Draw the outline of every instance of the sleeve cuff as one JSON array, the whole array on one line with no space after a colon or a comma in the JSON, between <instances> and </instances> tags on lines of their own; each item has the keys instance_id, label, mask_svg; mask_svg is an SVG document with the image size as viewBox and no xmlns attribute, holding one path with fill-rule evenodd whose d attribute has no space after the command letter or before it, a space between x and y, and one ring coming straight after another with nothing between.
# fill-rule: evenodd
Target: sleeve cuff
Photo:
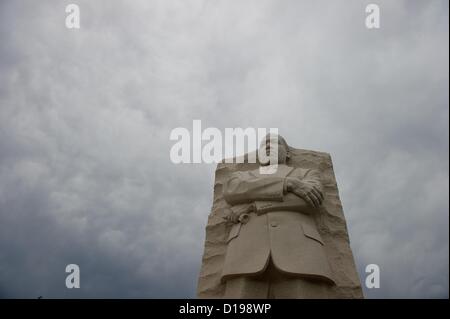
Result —
<instances>
[{"instance_id":1,"label":"sleeve cuff","mask_svg":"<svg viewBox=\"0 0 450 319\"><path fill-rule=\"evenodd\" d=\"M283 194L286 194L288 192L287 185L287 178L284 178L283 187Z\"/></svg>"}]
</instances>

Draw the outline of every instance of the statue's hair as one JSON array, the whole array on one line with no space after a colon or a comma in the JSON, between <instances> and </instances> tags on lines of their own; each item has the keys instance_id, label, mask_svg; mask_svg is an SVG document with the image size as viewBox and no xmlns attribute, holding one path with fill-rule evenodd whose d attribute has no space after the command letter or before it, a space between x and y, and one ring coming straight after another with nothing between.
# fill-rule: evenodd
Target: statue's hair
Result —
<instances>
[{"instance_id":1,"label":"statue's hair","mask_svg":"<svg viewBox=\"0 0 450 319\"><path fill-rule=\"evenodd\" d=\"M275 136L275 134L280 141L281 139L282 145L283 143L289 152L290 148L288 144L284 138L284 137L278 134L270 133L266 134L265 140L266 139L268 138L266 137Z\"/></svg>"}]
</instances>

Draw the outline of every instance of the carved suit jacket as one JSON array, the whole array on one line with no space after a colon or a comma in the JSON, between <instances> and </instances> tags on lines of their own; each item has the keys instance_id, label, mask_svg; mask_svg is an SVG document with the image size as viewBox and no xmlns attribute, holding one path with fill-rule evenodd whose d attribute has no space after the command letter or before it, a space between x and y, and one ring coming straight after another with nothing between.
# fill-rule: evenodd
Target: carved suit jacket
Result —
<instances>
[{"instance_id":1,"label":"carved suit jacket","mask_svg":"<svg viewBox=\"0 0 450 319\"><path fill-rule=\"evenodd\" d=\"M284 164L278 166L276 173L268 175L260 174L259 169L233 173L224 185L224 198L232 206L232 210L251 210L248 222L235 224L230 231L222 276L222 280L237 276L258 274L264 272L271 257L276 268L284 273L320 279L333 283L333 279L324 248L324 243L317 229L313 216L319 212L298 196L287 191L285 182L287 176L296 177L304 182L312 184L322 189L319 172L315 170L290 167Z\"/></svg>"}]
</instances>

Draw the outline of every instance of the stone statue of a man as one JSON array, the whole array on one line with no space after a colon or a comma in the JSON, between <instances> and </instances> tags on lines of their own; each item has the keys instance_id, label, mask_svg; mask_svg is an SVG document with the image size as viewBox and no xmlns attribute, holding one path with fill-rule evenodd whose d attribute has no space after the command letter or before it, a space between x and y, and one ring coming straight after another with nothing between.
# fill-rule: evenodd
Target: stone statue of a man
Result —
<instances>
[{"instance_id":1,"label":"stone statue of a man","mask_svg":"<svg viewBox=\"0 0 450 319\"><path fill-rule=\"evenodd\" d=\"M221 279L225 284L225 298L328 298L328 292L334 284L331 270L325 253L324 244L315 224L314 215L319 213L319 208L323 200L323 192L319 170L289 167L289 148L283 137L275 135L268 135L261 145L260 152L264 152L269 156L278 156L278 168L271 174L265 174L259 169L248 171L236 171L225 181L223 193L224 198L231 207L228 211L227 219L234 224L228 237L226 254ZM279 146L277 152L273 152L275 143ZM267 160L260 165L268 165Z\"/></svg>"}]
</instances>

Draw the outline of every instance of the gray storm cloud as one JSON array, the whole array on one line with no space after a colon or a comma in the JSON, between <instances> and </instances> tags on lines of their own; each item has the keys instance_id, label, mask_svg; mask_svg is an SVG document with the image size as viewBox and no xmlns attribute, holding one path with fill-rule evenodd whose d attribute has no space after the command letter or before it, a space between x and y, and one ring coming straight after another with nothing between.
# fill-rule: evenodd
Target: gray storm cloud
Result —
<instances>
[{"instance_id":1,"label":"gray storm cloud","mask_svg":"<svg viewBox=\"0 0 450 319\"><path fill-rule=\"evenodd\" d=\"M177 127L192 128L192 119L201 119L203 127L277 127L291 146L329 152L332 156L349 229L351 243L362 281L366 264L377 263L381 270L381 288L364 290L367 298L448 298L449 125L448 98L448 1L375 1L381 8L381 29L369 30L364 25L366 1L104 1L77 1L81 12L81 29L71 31L64 26L66 4L59 1L1 1L0 10L0 297L194 297L203 248L204 229L211 204L215 165L174 165L170 160L170 131ZM77 263L81 270L81 289L65 288L65 265Z\"/></svg>"}]
</instances>

